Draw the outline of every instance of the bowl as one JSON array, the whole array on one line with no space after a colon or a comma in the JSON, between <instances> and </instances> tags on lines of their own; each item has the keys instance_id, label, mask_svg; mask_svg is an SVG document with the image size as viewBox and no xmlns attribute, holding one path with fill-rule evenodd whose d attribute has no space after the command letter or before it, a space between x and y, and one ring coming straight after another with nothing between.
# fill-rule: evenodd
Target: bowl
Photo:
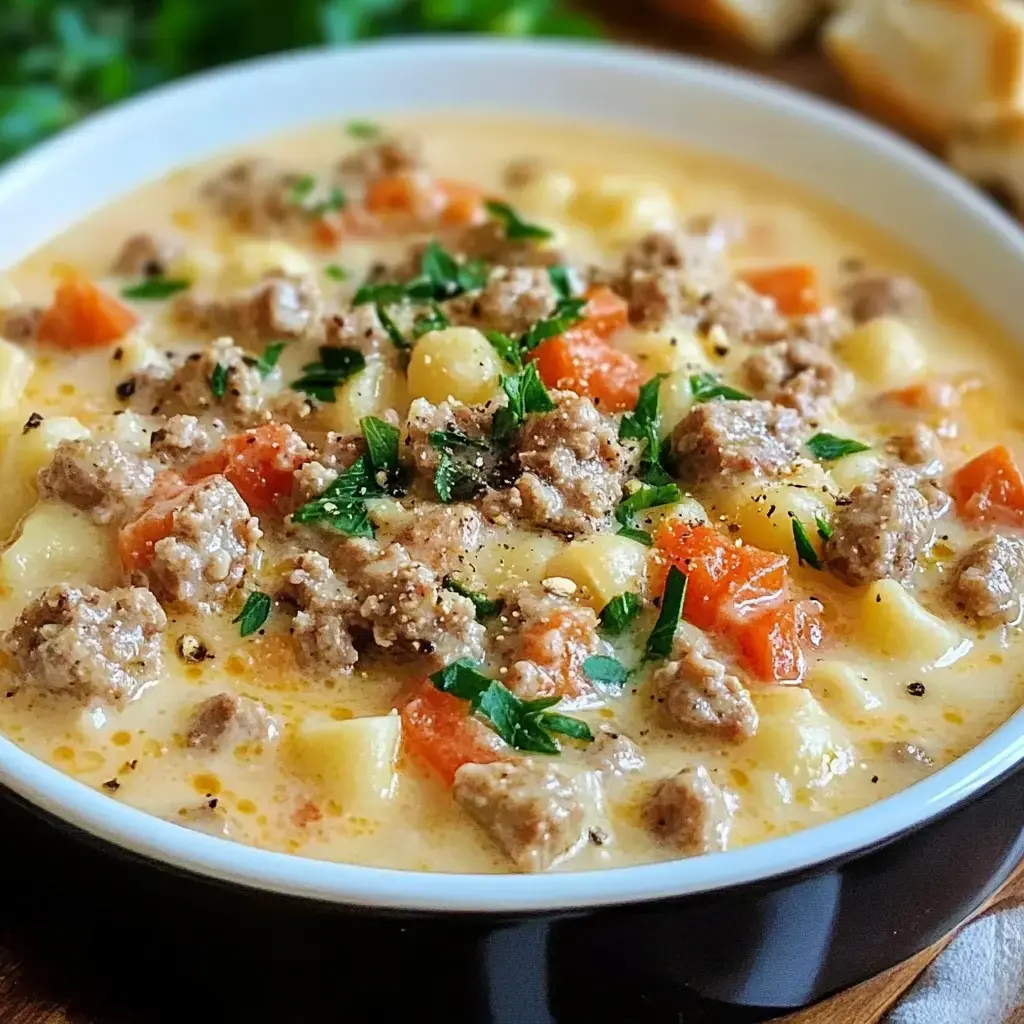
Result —
<instances>
[{"instance_id":1,"label":"bowl","mask_svg":"<svg viewBox=\"0 0 1024 1024\"><path fill-rule=\"evenodd\" d=\"M346 926L374 908L422 921L467 914L496 971L518 962L524 977L537 957L569 955L592 966L613 957L625 985L654 985L672 1001L683 991L755 1014L799 1006L881 970L924 948L960 921L1006 878L1023 852L1024 718L1020 713L959 760L898 795L814 829L724 854L600 872L530 876L422 874L323 862L235 845L157 820L78 783L0 738L0 781L18 797L73 828L151 862L251 889L344 906ZM315 51L247 63L155 91L85 122L0 170L0 266L9 265L71 223L143 182L220 150L308 122L421 110L553 116L625 127L738 160L801 186L861 217L922 254L1020 342L1019 282L1024 272L1024 234L986 199L923 153L857 117L780 86L712 65L619 47L463 39L390 42L345 50Z\"/></svg>"}]
</instances>

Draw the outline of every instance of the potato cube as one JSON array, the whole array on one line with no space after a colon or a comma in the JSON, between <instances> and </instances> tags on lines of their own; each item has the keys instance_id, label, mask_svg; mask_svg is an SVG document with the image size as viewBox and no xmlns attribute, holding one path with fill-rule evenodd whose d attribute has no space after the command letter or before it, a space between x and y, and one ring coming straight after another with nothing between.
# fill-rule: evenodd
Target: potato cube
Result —
<instances>
[{"instance_id":1,"label":"potato cube","mask_svg":"<svg viewBox=\"0 0 1024 1024\"><path fill-rule=\"evenodd\" d=\"M898 320L890 318L878 318L862 324L844 336L837 344L839 354L854 372L871 384L891 388L903 385L920 375L927 363L927 355L924 345L911 328Z\"/></svg>"},{"instance_id":2,"label":"potato cube","mask_svg":"<svg viewBox=\"0 0 1024 1024\"><path fill-rule=\"evenodd\" d=\"M626 244L654 230L671 226L678 218L678 208L672 195L657 182L632 175L609 174L600 176L595 182L580 188L569 207L571 215L593 230L606 236L613 244Z\"/></svg>"},{"instance_id":3,"label":"potato cube","mask_svg":"<svg viewBox=\"0 0 1024 1024\"><path fill-rule=\"evenodd\" d=\"M126 375L139 372L147 367L156 367L167 370L171 364L165 352L153 345L144 326L140 325L128 334L119 344L122 353L120 368Z\"/></svg>"},{"instance_id":4,"label":"potato cube","mask_svg":"<svg viewBox=\"0 0 1024 1024\"><path fill-rule=\"evenodd\" d=\"M671 333L651 332L635 330L621 333L616 339L615 346L633 356L649 376L683 370L688 375L707 371L711 365L699 340L694 334L683 331Z\"/></svg>"},{"instance_id":5,"label":"potato cube","mask_svg":"<svg viewBox=\"0 0 1024 1024\"><path fill-rule=\"evenodd\" d=\"M566 546L565 542L554 536L523 533L520 537L508 537L485 543L477 553L467 556L467 562L475 571L479 586L490 594L504 588L524 583L539 584L547 575L547 563Z\"/></svg>"},{"instance_id":6,"label":"potato cube","mask_svg":"<svg viewBox=\"0 0 1024 1024\"><path fill-rule=\"evenodd\" d=\"M547 564L545 577L562 577L572 580L579 589L577 595L599 612L612 598L626 591L643 593L646 577L647 549L637 541L611 534L595 534L573 540Z\"/></svg>"},{"instance_id":7,"label":"potato cube","mask_svg":"<svg viewBox=\"0 0 1024 1024\"><path fill-rule=\"evenodd\" d=\"M875 480L886 464L881 454L873 450L853 454L837 460L829 465L830 476L842 493L848 494L858 486Z\"/></svg>"},{"instance_id":8,"label":"potato cube","mask_svg":"<svg viewBox=\"0 0 1024 1024\"><path fill-rule=\"evenodd\" d=\"M661 437L668 436L688 412L694 403L694 399L690 385L690 371L684 369L672 373L662 382L659 392L661 414Z\"/></svg>"},{"instance_id":9,"label":"potato cube","mask_svg":"<svg viewBox=\"0 0 1024 1024\"><path fill-rule=\"evenodd\" d=\"M406 404L405 383L400 374L379 360L370 360L362 370L347 381L337 390L335 402L326 404L318 415L319 422L326 428L341 433L360 433L360 420L367 416L380 416L386 409L395 409L403 413Z\"/></svg>"},{"instance_id":10,"label":"potato cube","mask_svg":"<svg viewBox=\"0 0 1024 1024\"><path fill-rule=\"evenodd\" d=\"M235 244L225 263L221 275L223 286L233 289L241 289L254 286L270 273L277 271L290 275L300 276L312 273L312 264L300 250L285 242L273 240L246 240Z\"/></svg>"},{"instance_id":11,"label":"potato cube","mask_svg":"<svg viewBox=\"0 0 1024 1024\"><path fill-rule=\"evenodd\" d=\"M521 186L515 189L515 200L517 207L533 215L544 217L562 217L577 190L577 183L572 175L562 171L548 170L534 175Z\"/></svg>"},{"instance_id":12,"label":"potato cube","mask_svg":"<svg viewBox=\"0 0 1024 1024\"><path fill-rule=\"evenodd\" d=\"M410 360L407 377L410 398L424 397L435 404L450 398L469 404L483 403L496 396L503 368L500 358L482 333L474 328L452 327L426 334L417 341Z\"/></svg>"},{"instance_id":13,"label":"potato cube","mask_svg":"<svg viewBox=\"0 0 1024 1024\"><path fill-rule=\"evenodd\" d=\"M817 536L816 517L828 519L828 509L824 501L825 495L819 489L809 486L794 486L788 482L742 485L735 501L735 515L743 541L757 547L787 555L796 563L797 557L794 535L793 518L799 519L815 549L821 546Z\"/></svg>"},{"instance_id":14,"label":"potato cube","mask_svg":"<svg viewBox=\"0 0 1024 1024\"><path fill-rule=\"evenodd\" d=\"M6 417L16 413L25 390L34 372L34 363L31 357L20 347L0 338L0 417Z\"/></svg>"},{"instance_id":15,"label":"potato cube","mask_svg":"<svg viewBox=\"0 0 1024 1024\"><path fill-rule=\"evenodd\" d=\"M843 720L855 724L865 720L887 715L890 711L890 703L883 684L873 673L844 661L826 660L813 665L808 672L805 683L820 701Z\"/></svg>"},{"instance_id":16,"label":"potato cube","mask_svg":"<svg viewBox=\"0 0 1024 1024\"><path fill-rule=\"evenodd\" d=\"M635 520L637 528L654 535L661 526L670 521L677 520L688 523L709 523L709 518L702 504L690 495L685 495L681 501L644 510L637 515Z\"/></svg>"},{"instance_id":17,"label":"potato cube","mask_svg":"<svg viewBox=\"0 0 1024 1024\"><path fill-rule=\"evenodd\" d=\"M966 652L971 644L957 628L927 610L896 580L884 579L872 583L865 591L860 603L858 619L863 647L887 656L912 662L916 665L942 665L950 663Z\"/></svg>"}]
</instances>

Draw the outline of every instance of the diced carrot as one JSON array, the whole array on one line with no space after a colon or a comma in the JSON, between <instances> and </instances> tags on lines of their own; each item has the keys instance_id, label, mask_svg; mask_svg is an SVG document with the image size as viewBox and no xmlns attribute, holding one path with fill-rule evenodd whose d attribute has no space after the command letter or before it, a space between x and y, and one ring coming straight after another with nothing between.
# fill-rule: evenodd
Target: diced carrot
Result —
<instances>
[{"instance_id":1,"label":"diced carrot","mask_svg":"<svg viewBox=\"0 0 1024 1024\"><path fill-rule=\"evenodd\" d=\"M791 265L744 272L740 278L758 293L774 298L780 312L788 316L806 315L820 310L819 288L816 269L806 264Z\"/></svg>"},{"instance_id":2,"label":"diced carrot","mask_svg":"<svg viewBox=\"0 0 1024 1024\"><path fill-rule=\"evenodd\" d=\"M638 362L630 356L613 348L599 339L577 335L571 331L542 342L534 351L532 356L542 380L548 387L570 390L594 400L604 411L613 412L631 409L635 406L644 374Z\"/></svg>"},{"instance_id":3,"label":"diced carrot","mask_svg":"<svg viewBox=\"0 0 1024 1024\"><path fill-rule=\"evenodd\" d=\"M562 696L578 696L593 690L583 670L583 663L591 653L594 643L594 623L588 620L587 614L567 610L556 612L546 619L531 624L522 635L519 660L530 661L547 673L554 681L554 687L550 693L541 691L540 696L550 696L556 693Z\"/></svg>"},{"instance_id":4,"label":"diced carrot","mask_svg":"<svg viewBox=\"0 0 1024 1024\"><path fill-rule=\"evenodd\" d=\"M990 519L1019 523L1024 521L1024 479L1012 453L1004 445L997 445L983 452L956 471L951 480L950 492L961 515L975 519Z\"/></svg>"},{"instance_id":5,"label":"diced carrot","mask_svg":"<svg viewBox=\"0 0 1024 1024\"><path fill-rule=\"evenodd\" d=\"M606 286L592 286L586 293L587 303L584 311L586 319L581 326L588 334L604 339L628 324L628 304L626 300Z\"/></svg>"},{"instance_id":6,"label":"diced carrot","mask_svg":"<svg viewBox=\"0 0 1024 1024\"><path fill-rule=\"evenodd\" d=\"M172 533L174 514L182 505L191 489L176 472L168 470L158 475L151 493L142 506L138 517L121 527L118 538L118 549L121 562L127 572L145 569L153 561L155 544Z\"/></svg>"},{"instance_id":7,"label":"diced carrot","mask_svg":"<svg viewBox=\"0 0 1024 1024\"><path fill-rule=\"evenodd\" d=\"M480 187L471 183L442 179L436 183L443 202L441 216L442 223L448 226L463 226L473 224L482 220L484 216L484 192Z\"/></svg>"},{"instance_id":8,"label":"diced carrot","mask_svg":"<svg viewBox=\"0 0 1024 1024\"><path fill-rule=\"evenodd\" d=\"M65 276L56 288L52 305L43 313L38 326L37 335L40 341L71 349L86 349L106 346L122 338L137 322L137 317L131 310L81 275L72 273Z\"/></svg>"},{"instance_id":9,"label":"diced carrot","mask_svg":"<svg viewBox=\"0 0 1024 1024\"><path fill-rule=\"evenodd\" d=\"M758 678L770 682L795 682L801 679L806 669L806 648L819 646L822 634L817 605L813 602L788 601L780 607L769 610L742 624L734 633L748 669Z\"/></svg>"},{"instance_id":10,"label":"diced carrot","mask_svg":"<svg viewBox=\"0 0 1024 1024\"><path fill-rule=\"evenodd\" d=\"M467 763L490 763L503 759L504 743L481 722L470 716L467 702L435 688L429 680L423 680L401 709L403 741L410 751L434 770L447 785L451 785L458 768Z\"/></svg>"}]
</instances>

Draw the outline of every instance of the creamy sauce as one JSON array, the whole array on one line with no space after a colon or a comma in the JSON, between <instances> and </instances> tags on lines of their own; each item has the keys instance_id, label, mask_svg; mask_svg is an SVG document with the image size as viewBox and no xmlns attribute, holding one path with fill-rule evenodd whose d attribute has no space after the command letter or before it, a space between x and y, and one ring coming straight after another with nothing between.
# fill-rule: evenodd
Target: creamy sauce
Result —
<instances>
[{"instance_id":1,"label":"creamy sauce","mask_svg":"<svg viewBox=\"0 0 1024 1024\"><path fill-rule=\"evenodd\" d=\"M10 675L11 696L0 700L0 731L33 755L122 802L171 820L210 800L239 841L315 858L417 870L488 872L509 870L506 860L431 774L403 747L388 797L367 808L347 808L289 762L286 736L311 711L337 721L391 712L417 667L369 661L328 682L314 677L296 660L287 612L275 612L264 631L243 640L237 633L238 601L222 614L197 620L168 609L162 678L121 709L33 701ZM677 855L653 840L641 821L641 802L650 781L692 764L705 765L735 812L728 845L744 846L818 824L901 790L964 753L1010 716L1022 702L1018 627L978 629L954 615L941 592L956 556L977 533L948 517L907 588L955 629L958 640L940 659L890 654L860 619L863 592L806 566L790 567L798 588L822 602L824 638L801 687L750 685L763 720L758 736L735 745L666 728L641 684L620 699L595 691L570 711L596 727L609 720L643 747L648 763L641 776L608 781L588 812L608 835L601 845L589 842L554 870L582 870L652 861ZM911 379L973 377L980 382L955 414L956 434L943 442L948 469L997 442L1024 453L1014 390L1021 358L963 296L922 262L835 208L746 169L650 141L563 126L437 119L404 125L425 140L430 166L442 177L476 182L542 223L558 222L567 248L580 264L615 261L622 235L538 208L501 184L509 161L536 156L583 188L617 174L663 188L681 215L713 214L747 224L746 236L729 250L734 265L812 263L827 294L839 285L844 259L909 274L930 294L931 313L914 327L927 346L927 368ZM240 240L200 199L201 186L228 158L174 172L82 222L8 272L8 280L29 303L49 304L57 273L71 265L116 295L125 283L109 269L124 239L137 231L170 232L185 241L206 292L218 290L218 274ZM110 431L113 388L127 373L110 348L75 356L39 346L31 379L15 407L5 410L5 446L16 445L29 414L76 417L87 430ZM285 727L286 739L211 753L186 748L183 737L189 712L200 700L228 690L256 699ZM55 581L116 586L121 574L108 553L30 555L20 569L4 555L0 626L8 628L30 596ZM248 150L324 176L345 148L358 146L334 125L259 144ZM881 418L870 399L880 388L861 379L856 397L821 428L877 447L902 424ZM340 285L318 274L326 293L349 295L375 260L391 260L404 246L355 241L332 251L302 250L318 268L340 263L350 278ZM195 348L199 342L173 323L161 303L138 303L150 345L158 352ZM503 567L505 548L526 534L492 539L466 566L465 575L491 590L518 570ZM708 488L693 489L714 523L736 520L737 494ZM199 636L214 656L198 665L183 664L174 649L184 633ZM736 344L726 356L704 351L714 373L735 374L750 349ZM281 356L282 379L292 380L312 350L297 342ZM648 609L618 648L641 645L658 612ZM836 494L843 489L813 466L806 486ZM927 754L930 764L892 756L895 744L911 744ZM848 666L846 690L821 672L821 662ZM523 577L537 583L545 576L543 557L527 557ZM586 753L568 742L561 761L584 770ZM549 534L541 549L554 554L567 542ZM263 588L278 569L272 556L264 562ZM32 482L7 479L6 486L24 491ZM761 486L752 482L744 493L752 503ZM8 517L27 513L13 502ZM3 525L17 539L15 521Z\"/></svg>"}]
</instances>

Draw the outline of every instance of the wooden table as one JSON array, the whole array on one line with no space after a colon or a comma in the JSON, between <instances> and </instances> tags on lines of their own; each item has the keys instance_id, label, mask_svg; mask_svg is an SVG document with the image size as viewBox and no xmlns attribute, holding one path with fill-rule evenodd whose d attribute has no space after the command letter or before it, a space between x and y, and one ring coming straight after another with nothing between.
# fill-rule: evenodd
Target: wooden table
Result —
<instances>
[{"instance_id":1,"label":"wooden table","mask_svg":"<svg viewBox=\"0 0 1024 1024\"><path fill-rule=\"evenodd\" d=\"M25 892L17 892L14 902L18 908L12 919L4 917L0 908L0 1024L113 1024L122 1020L146 1022L138 1003L126 1018L123 1009L104 1011L105 1002L91 981L72 981L67 975L73 971L74 950L66 946L47 944L46 935L62 928L75 907L52 905L43 893L35 905ZM842 84L809 40L781 58L768 58L733 48L651 11L638 11L633 4L624 9L619 0L596 0L590 5L606 19L615 36L631 42L696 54L757 71L841 103L845 101ZM951 936L904 964L808 1010L779 1019L779 1024L875 1024L950 940ZM0 906L19 883L23 865L17 841L11 842L11 821L0 809ZM1024 900L1024 866L985 908ZM125 936L125 948L111 951L112 965L122 955L129 963L133 954L130 935ZM87 941L88 929L77 928L75 941ZM173 984L173 964L168 964L168 984ZM206 1020L199 1005L194 1020ZM132 898L127 892L113 898ZM29 884L40 887L39 877ZM75 871L73 862L65 870Z\"/></svg>"}]
</instances>

